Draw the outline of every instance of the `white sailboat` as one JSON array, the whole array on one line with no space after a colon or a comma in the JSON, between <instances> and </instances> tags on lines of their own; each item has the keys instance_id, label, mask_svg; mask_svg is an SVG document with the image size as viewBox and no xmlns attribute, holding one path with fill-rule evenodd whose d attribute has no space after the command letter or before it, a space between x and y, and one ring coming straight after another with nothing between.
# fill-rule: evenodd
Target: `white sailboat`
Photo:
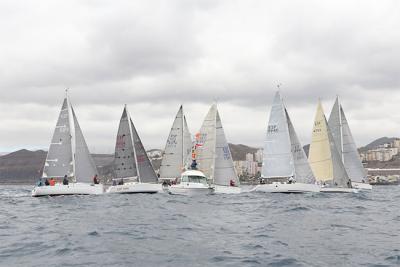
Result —
<instances>
[{"instance_id":1,"label":"white sailboat","mask_svg":"<svg viewBox=\"0 0 400 267\"><path fill-rule=\"evenodd\" d=\"M319 101L312 134L312 140L310 145L309 160L311 168L316 178L322 185L321 192L329 192L346 193L357 192L357 189L352 188L351 182L341 159L341 156L338 150L328 124L320 101Z\"/></svg>"},{"instance_id":2,"label":"white sailboat","mask_svg":"<svg viewBox=\"0 0 400 267\"><path fill-rule=\"evenodd\" d=\"M158 184L158 179L156 174L145 150L127 109L126 105L121 117L116 142L114 164L114 169L115 177L113 180L113 185L107 189L107 193L154 193L161 192L162 188L161 184Z\"/></svg>"},{"instance_id":3,"label":"white sailboat","mask_svg":"<svg viewBox=\"0 0 400 267\"><path fill-rule=\"evenodd\" d=\"M338 150L341 155L341 158L347 172L352 182L352 186L355 188L365 190L371 190L372 186L368 182L367 175L365 170L361 162L357 148L355 143L347 120L344 112L342 106L339 101L339 97L337 97L329 118L328 123L330 129L334 140Z\"/></svg>"},{"instance_id":4,"label":"white sailboat","mask_svg":"<svg viewBox=\"0 0 400 267\"><path fill-rule=\"evenodd\" d=\"M161 164L159 174L161 180L175 180L180 178L182 173L184 170L189 156L191 152L192 142L191 137L183 111L183 107L181 105L176 116L170 131L165 147Z\"/></svg>"},{"instance_id":5,"label":"white sailboat","mask_svg":"<svg viewBox=\"0 0 400 267\"><path fill-rule=\"evenodd\" d=\"M68 96L66 96L63 103L49 149L43 170L42 181L51 178L59 182L52 185L45 186L42 182L32 190L32 196L46 196L65 195L88 194L103 194L103 184L93 184L93 179L97 172L94 162L90 154L76 116L73 108L70 103ZM68 180L68 184L58 183L64 178Z\"/></svg>"},{"instance_id":6,"label":"white sailboat","mask_svg":"<svg viewBox=\"0 0 400 267\"><path fill-rule=\"evenodd\" d=\"M213 104L210 109L204 121L199 133L196 151L196 160L198 169L202 171L212 182L216 193L241 193L240 182L235 170L231 154L216 104Z\"/></svg>"},{"instance_id":7,"label":"white sailboat","mask_svg":"<svg viewBox=\"0 0 400 267\"><path fill-rule=\"evenodd\" d=\"M264 147L262 173L262 181L266 180L267 184L261 184L252 189L256 191L274 193L295 193L316 192L320 192L320 186L315 183L315 178L309 165L303 148L300 143L280 94L278 90L275 96L271 110Z\"/></svg>"}]
</instances>

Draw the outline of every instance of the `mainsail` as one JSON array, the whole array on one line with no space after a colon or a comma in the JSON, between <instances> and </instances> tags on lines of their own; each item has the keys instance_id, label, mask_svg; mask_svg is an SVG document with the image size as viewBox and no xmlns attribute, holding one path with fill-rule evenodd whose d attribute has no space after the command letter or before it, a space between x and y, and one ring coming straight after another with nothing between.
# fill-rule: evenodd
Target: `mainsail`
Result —
<instances>
[{"instance_id":1,"label":"mainsail","mask_svg":"<svg viewBox=\"0 0 400 267\"><path fill-rule=\"evenodd\" d=\"M341 159L340 155L329 127L320 102L319 101L313 129L312 136L312 140L310 145L309 160L313 173L318 181L327 182L331 182L333 186L346 187L349 179L348 175Z\"/></svg>"},{"instance_id":2,"label":"mainsail","mask_svg":"<svg viewBox=\"0 0 400 267\"><path fill-rule=\"evenodd\" d=\"M125 106L120 122L116 143L114 163L114 170L116 178L120 178L137 177L139 182L150 183L157 183L158 179L156 174L144 148L140 138Z\"/></svg>"},{"instance_id":3,"label":"mainsail","mask_svg":"<svg viewBox=\"0 0 400 267\"><path fill-rule=\"evenodd\" d=\"M179 178L185 166L188 156L191 151L191 144L192 146L191 136L187 124L186 119L183 113L183 107L181 106L176 116L170 131L165 148L160 168L160 177L167 178Z\"/></svg>"},{"instance_id":4,"label":"mainsail","mask_svg":"<svg viewBox=\"0 0 400 267\"><path fill-rule=\"evenodd\" d=\"M262 177L267 178L285 178L294 177L297 182L306 183L314 183L315 179L302 146L298 138L282 98L278 91L274 97L274 101L271 110L264 149Z\"/></svg>"},{"instance_id":5,"label":"mainsail","mask_svg":"<svg viewBox=\"0 0 400 267\"><path fill-rule=\"evenodd\" d=\"M51 177L56 178L64 177L65 175L73 181L86 182L91 182L93 177L97 172L96 167L89 151L74 111L71 105L68 97L65 97L57 122L45 163L42 177L47 178Z\"/></svg>"},{"instance_id":6,"label":"mainsail","mask_svg":"<svg viewBox=\"0 0 400 267\"><path fill-rule=\"evenodd\" d=\"M137 171L135 161L135 155L133 147L133 141L129 122L130 120L126 108L125 108L121 117L118 130L115 149L114 164L114 176L120 178L137 177Z\"/></svg>"},{"instance_id":7,"label":"mainsail","mask_svg":"<svg viewBox=\"0 0 400 267\"><path fill-rule=\"evenodd\" d=\"M226 138L218 110L216 104L213 104L210 109L206 117L200 130L196 146L196 161L198 164L198 168L208 177L213 180L213 184L224 186L230 186L232 180L235 184L235 186L239 186L239 179L235 171L231 153Z\"/></svg>"},{"instance_id":8,"label":"mainsail","mask_svg":"<svg viewBox=\"0 0 400 267\"><path fill-rule=\"evenodd\" d=\"M277 92L274 98L269 119L264 147L262 171L261 175L264 178L285 178L294 176L294 165L291 148L287 119L284 106L279 92Z\"/></svg>"},{"instance_id":9,"label":"mainsail","mask_svg":"<svg viewBox=\"0 0 400 267\"><path fill-rule=\"evenodd\" d=\"M347 120L342 107L339 102L339 98L337 97L334 105L331 112L328 123L330 128L338 150L341 154L341 157L349 177L353 181L357 182L361 182L366 180L366 173L359 156L356 144L355 143Z\"/></svg>"}]
</instances>

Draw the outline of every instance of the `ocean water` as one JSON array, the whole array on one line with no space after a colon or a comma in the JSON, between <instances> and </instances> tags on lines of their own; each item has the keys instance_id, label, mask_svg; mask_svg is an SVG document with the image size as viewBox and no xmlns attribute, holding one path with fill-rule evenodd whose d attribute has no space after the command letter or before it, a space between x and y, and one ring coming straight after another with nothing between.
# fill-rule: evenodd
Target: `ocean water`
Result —
<instances>
[{"instance_id":1,"label":"ocean water","mask_svg":"<svg viewBox=\"0 0 400 267\"><path fill-rule=\"evenodd\" d=\"M0 266L400 266L400 186L375 187L373 191L356 194L313 194L297 195L246 193L238 195L216 195L193 198L163 194L147 195L114 195L30 198L30 186L0 186Z\"/></svg>"}]
</instances>

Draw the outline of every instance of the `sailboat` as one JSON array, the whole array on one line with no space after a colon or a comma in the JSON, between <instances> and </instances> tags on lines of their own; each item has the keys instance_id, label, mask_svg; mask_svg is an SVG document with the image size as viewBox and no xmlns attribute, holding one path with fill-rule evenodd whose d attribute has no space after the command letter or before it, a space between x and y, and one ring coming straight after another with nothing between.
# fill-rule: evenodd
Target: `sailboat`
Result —
<instances>
[{"instance_id":1,"label":"sailboat","mask_svg":"<svg viewBox=\"0 0 400 267\"><path fill-rule=\"evenodd\" d=\"M213 104L208 112L197 137L196 156L196 161L198 169L200 170L211 180L214 187L215 193L241 193L240 182L235 170L230 150L224 131L219 113L216 104Z\"/></svg>"},{"instance_id":2,"label":"sailboat","mask_svg":"<svg viewBox=\"0 0 400 267\"><path fill-rule=\"evenodd\" d=\"M113 185L108 188L106 192L109 193L154 193L161 192L162 188L161 184L158 184L158 179L153 167L134 125L127 109L127 106L125 105L120 121L116 142L114 160L114 169L115 177L113 180Z\"/></svg>"},{"instance_id":3,"label":"sailboat","mask_svg":"<svg viewBox=\"0 0 400 267\"><path fill-rule=\"evenodd\" d=\"M311 168L316 178L322 185L321 192L329 192L346 193L357 192L357 189L352 188L350 180L342 161L327 121L320 101L319 101L315 118L309 153L309 160Z\"/></svg>"},{"instance_id":4,"label":"sailboat","mask_svg":"<svg viewBox=\"0 0 400 267\"><path fill-rule=\"evenodd\" d=\"M359 189L366 190L372 190L372 186L368 182L367 175L365 170L361 162L357 148L355 143L347 120L344 112L342 106L339 101L339 97L337 97L329 118L328 123L330 129L334 140L338 150L341 155L341 159L350 178L352 182L352 186Z\"/></svg>"},{"instance_id":5,"label":"sailboat","mask_svg":"<svg viewBox=\"0 0 400 267\"><path fill-rule=\"evenodd\" d=\"M175 180L180 178L183 171L190 155L192 146L192 142L186 119L183 112L183 108L181 105L180 107L171 128L165 147L161 164L159 172L160 180Z\"/></svg>"},{"instance_id":6,"label":"sailboat","mask_svg":"<svg viewBox=\"0 0 400 267\"><path fill-rule=\"evenodd\" d=\"M93 179L97 174L96 166L90 154L81 129L78 122L76 115L67 94L63 102L44 166L42 177L42 181L51 178L59 182L64 179L68 183L56 183L51 186L45 186L42 182L32 190L32 196L46 196L65 195L88 194L103 194L103 184L92 184Z\"/></svg>"},{"instance_id":7,"label":"sailboat","mask_svg":"<svg viewBox=\"0 0 400 267\"><path fill-rule=\"evenodd\" d=\"M310 167L305 153L300 143L282 98L279 91L275 95L271 110L264 147L262 171L262 181L266 180L266 184L260 184L252 190L257 191L275 193L295 193L316 192L320 192L320 186L316 184L315 178Z\"/></svg>"}]
</instances>

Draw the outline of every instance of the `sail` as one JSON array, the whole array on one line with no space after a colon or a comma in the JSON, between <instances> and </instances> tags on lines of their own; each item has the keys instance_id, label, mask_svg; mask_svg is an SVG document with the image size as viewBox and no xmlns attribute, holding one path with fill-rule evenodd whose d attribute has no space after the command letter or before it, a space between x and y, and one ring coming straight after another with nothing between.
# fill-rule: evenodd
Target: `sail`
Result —
<instances>
[{"instance_id":1,"label":"sail","mask_svg":"<svg viewBox=\"0 0 400 267\"><path fill-rule=\"evenodd\" d=\"M352 181L360 182L365 179L366 175L365 170L361 162L356 145L352 136L347 120L343 111L343 109L339 103L339 98L337 97L334 105L332 109L328 123L332 133L335 143L340 154L348 175Z\"/></svg>"},{"instance_id":2,"label":"sail","mask_svg":"<svg viewBox=\"0 0 400 267\"><path fill-rule=\"evenodd\" d=\"M65 174L69 177L72 177L74 172L73 168L72 149L71 140L72 138L70 120L70 113L69 102L66 97L63 102L62 106L53 135L47 156L43 170L42 178L59 177L64 177Z\"/></svg>"},{"instance_id":3,"label":"sail","mask_svg":"<svg viewBox=\"0 0 400 267\"><path fill-rule=\"evenodd\" d=\"M343 128L342 132L343 134L343 158L345 167L349 177L352 181L359 182L366 181L366 172L363 166L355 143L348 123L342 108L341 109L341 115Z\"/></svg>"},{"instance_id":4,"label":"sail","mask_svg":"<svg viewBox=\"0 0 400 267\"><path fill-rule=\"evenodd\" d=\"M136 168L135 157L132 138L129 121L129 118L126 107L124 110L120 120L117 136L115 149L114 162L114 174L116 178L137 177L137 172Z\"/></svg>"},{"instance_id":5,"label":"sail","mask_svg":"<svg viewBox=\"0 0 400 267\"><path fill-rule=\"evenodd\" d=\"M164 151L159 173L160 177L167 178L176 178L180 176L184 167L184 163L187 154L185 145L185 137L186 131L184 121L183 110L182 106L181 106L176 116L170 131Z\"/></svg>"},{"instance_id":6,"label":"sail","mask_svg":"<svg viewBox=\"0 0 400 267\"><path fill-rule=\"evenodd\" d=\"M226 186L230 186L232 180L233 182L234 180L235 186L239 186L240 183L237 175L235 171L231 153L229 147L218 111L217 110L216 117L216 146L215 159L214 180L214 184L219 185Z\"/></svg>"},{"instance_id":7,"label":"sail","mask_svg":"<svg viewBox=\"0 0 400 267\"><path fill-rule=\"evenodd\" d=\"M267 178L272 178L289 177L294 176L294 164L291 151L291 147L289 135L288 124L283 103L279 92L277 92L274 98L269 119L264 147L262 171L262 177Z\"/></svg>"},{"instance_id":8,"label":"sail","mask_svg":"<svg viewBox=\"0 0 400 267\"><path fill-rule=\"evenodd\" d=\"M75 160L74 158L75 166L75 180L81 182L92 182L93 178L97 173L97 170L94 162L92 156L91 156L83 135L73 108L71 107L72 112L75 131Z\"/></svg>"},{"instance_id":9,"label":"sail","mask_svg":"<svg viewBox=\"0 0 400 267\"><path fill-rule=\"evenodd\" d=\"M139 180L140 182L145 183L158 183L158 178L156 174L149 158L137 132L132 120L130 120L133 140L134 148L136 159L136 163Z\"/></svg>"},{"instance_id":10,"label":"sail","mask_svg":"<svg viewBox=\"0 0 400 267\"><path fill-rule=\"evenodd\" d=\"M186 166L188 158L191 158L192 142L192 140L190 132L187 123L185 115L184 118L184 156L183 154L184 162L184 166Z\"/></svg>"},{"instance_id":11,"label":"sail","mask_svg":"<svg viewBox=\"0 0 400 267\"><path fill-rule=\"evenodd\" d=\"M349 179L341 159L339 151L338 151L324 114L321 103L319 102L315 118L312 136L312 140L310 145L309 160L311 168L315 176L318 181L331 181L335 185L344 187Z\"/></svg>"},{"instance_id":12,"label":"sail","mask_svg":"<svg viewBox=\"0 0 400 267\"><path fill-rule=\"evenodd\" d=\"M216 119L217 109L216 104L213 104L210 109L204 120L200 130L198 139L196 145L196 156L197 168L205 174L205 176L211 179L214 179L215 156L216 150Z\"/></svg>"},{"instance_id":13,"label":"sail","mask_svg":"<svg viewBox=\"0 0 400 267\"><path fill-rule=\"evenodd\" d=\"M291 145L291 150L294 163L295 173L295 181L302 183L308 183L312 184L315 183L315 178L312 171L308 161L307 157L301 144L298 138L293 125L291 121L288 113L286 109L285 110L286 116L288 124L288 127Z\"/></svg>"}]
</instances>

